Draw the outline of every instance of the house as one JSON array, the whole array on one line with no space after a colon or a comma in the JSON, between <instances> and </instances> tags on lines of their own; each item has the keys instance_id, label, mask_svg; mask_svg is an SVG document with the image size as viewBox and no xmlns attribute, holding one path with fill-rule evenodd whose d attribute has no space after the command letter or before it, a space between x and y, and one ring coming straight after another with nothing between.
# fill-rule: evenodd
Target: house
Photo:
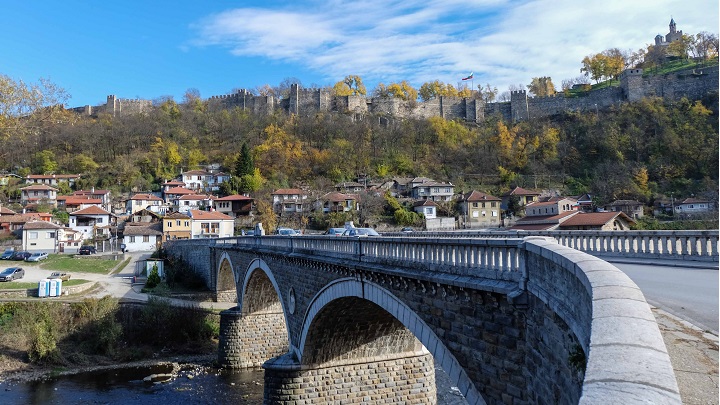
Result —
<instances>
[{"instance_id":1,"label":"house","mask_svg":"<svg viewBox=\"0 0 720 405\"><path fill-rule=\"evenodd\" d=\"M452 200L454 193L454 185L450 183L430 181L417 184L414 184L411 190L411 198L416 199L437 201L448 201Z\"/></svg>"},{"instance_id":2,"label":"house","mask_svg":"<svg viewBox=\"0 0 720 405\"><path fill-rule=\"evenodd\" d=\"M24 224L22 228L22 249L31 252L40 252L53 253L57 251L58 247L58 234L64 227L45 221L31 221Z\"/></svg>"},{"instance_id":3,"label":"house","mask_svg":"<svg viewBox=\"0 0 720 405\"><path fill-rule=\"evenodd\" d=\"M139 193L134 195L126 201L126 212L129 214L136 212L149 207L156 207L155 209L156 213L158 209L164 203L163 199L152 194L143 193Z\"/></svg>"},{"instance_id":4,"label":"house","mask_svg":"<svg viewBox=\"0 0 720 405\"><path fill-rule=\"evenodd\" d=\"M427 219L433 219L437 218L437 205L434 201L430 200L421 200L423 201L418 201L413 204L413 210L418 213L423 215Z\"/></svg>"},{"instance_id":5,"label":"house","mask_svg":"<svg viewBox=\"0 0 720 405\"><path fill-rule=\"evenodd\" d=\"M14 211L0 205L0 217L5 216L16 215L18 214Z\"/></svg>"},{"instance_id":6,"label":"house","mask_svg":"<svg viewBox=\"0 0 720 405\"><path fill-rule=\"evenodd\" d=\"M322 196L316 203L315 210L322 210L323 213L338 212L347 212L358 209L357 204L358 197L354 194L346 194L334 191Z\"/></svg>"},{"instance_id":7,"label":"house","mask_svg":"<svg viewBox=\"0 0 720 405\"><path fill-rule=\"evenodd\" d=\"M428 182L435 182L435 180L429 178L423 177L415 177L411 178L403 177L397 177L392 180L393 184L391 190L394 196L409 196L413 187Z\"/></svg>"},{"instance_id":8,"label":"house","mask_svg":"<svg viewBox=\"0 0 720 405\"><path fill-rule=\"evenodd\" d=\"M191 170L181 174L181 180L187 188L199 192L215 192L219 191L220 184L230 180L231 176L221 172L213 173L202 170Z\"/></svg>"},{"instance_id":9,"label":"house","mask_svg":"<svg viewBox=\"0 0 720 405\"><path fill-rule=\"evenodd\" d=\"M527 230L531 231L533 230L537 231L542 230L554 230L558 228L560 224L574 216L580 213L577 211L566 211L558 214L528 216L518 219L514 225L509 228L511 230Z\"/></svg>"},{"instance_id":10,"label":"house","mask_svg":"<svg viewBox=\"0 0 720 405\"><path fill-rule=\"evenodd\" d=\"M6 186L12 183L19 183L22 178L21 176L12 173L2 172L4 173L0 173L0 186Z\"/></svg>"},{"instance_id":11,"label":"house","mask_svg":"<svg viewBox=\"0 0 720 405\"><path fill-rule=\"evenodd\" d=\"M163 196L165 204L176 205L176 201L180 198L187 195L193 195L197 194L196 191L187 188L181 187L173 187L163 192Z\"/></svg>"},{"instance_id":12,"label":"house","mask_svg":"<svg viewBox=\"0 0 720 405\"><path fill-rule=\"evenodd\" d=\"M507 211L510 200L517 197L518 204L520 208L528 204L539 200L541 193L534 191L524 189L520 187L516 187L508 193L503 194L502 199L501 208Z\"/></svg>"},{"instance_id":13,"label":"house","mask_svg":"<svg viewBox=\"0 0 720 405\"><path fill-rule=\"evenodd\" d=\"M166 192L170 189L178 187L185 188L187 188L185 183L179 180L171 180L165 182L161 185L163 194L164 193Z\"/></svg>"},{"instance_id":14,"label":"house","mask_svg":"<svg viewBox=\"0 0 720 405\"><path fill-rule=\"evenodd\" d=\"M616 200L604 206L605 211L612 212L624 212L628 217L635 219L642 218L644 215L644 204L640 202L633 200Z\"/></svg>"},{"instance_id":15,"label":"house","mask_svg":"<svg viewBox=\"0 0 720 405\"><path fill-rule=\"evenodd\" d=\"M543 216L560 214L565 212L576 211L577 205L577 201L571 198L563 197L553 198L548 201L542 202L534 202L530 203L525 206L525 216Z\"/></svg>"},{"instance_id":16,"label":"house","mask_svg":"<svg viewBox=\"0 0 720 405\"><path fill-rule=\"evenodd\" d=\"M303 212L303 205L307 198L307 193L300 189L293 188L291 189L279 189L271 193L273 209L275 213L290 213Z\"/></svg>"},{"instance_id":17,"label":"house","mask_svg":"<svg viewBox=\"0 0 720 405\"><path fill-rule=\"evenodd\" d=\"M32 185L21 188L21 204L24 205L41 203L56 206L58 189L47 185L37 184Z\"/></svg>"},{"instance_id":18,"label":"house","mask_svg":"<svg viewBox=\"0 0 720 405\"><path fill-rule=\"evenodd\" d=\"M253 198L241 195L232 195L220 198L217 198L214 203L216 211L237 219L238 216L246 216L251 213L254 199Z\"/></svg>"},{"instance_id":19,"label":"house","mask_svg":"<svg viewBox=\"0 0 720 405\"><path fill-rule=\"evenodd\" d=\"M43 220L38 213L27 213L25 214L5 215L0 217L0 233L6 235L20 231L27 222Z\"/></svg>"},{"instance_id":20,"label":"house","mask_svg":"<svg viewBox=\"0 0 720 405\"><path fill-rule=\"evenodd\" d=\"M177 212L172 212L165 215L162 220L163 226L162 230L163 236L162 241L182 239L191 239L192 235L191 216Z\"/></svg>"},{"instance_id":21,"label":"house","mask_svg":"<svg viewBox=\"0 0 720 405\"><path fill-rule=\"evenodd\" d=\"M72 196L80 198L94 199L99 199L101 202L101 208L102 208L110 212L111 208L112 198L111 191L102 189L95 189L94 187L89 190L78 190L72 193Z\"/></svg>"},{"instance_id":22,"label":"house","mask_svg":"<svg viewBox=\"0 0 720 405\"><path fill-rule=\"evenodd\" d=\"M576 198L578 206L580 211L585 212L591 212L595 211L595 206L592 195L586 193Z\"/></svg>"},{"instance_id":23,"label":"house","mask_svg":"<svg viewBox=\"0 0 720 405\"><path fill-rule=\"evenodd\" d=\"M215 238L232 237L234 234L234 219L227 215L218 212L214 212L195 210L190 210L187 215L191 218L191 235L193 239L202 238Z\"/></svg>"},{"instance_id":24,"label":"house","mask_svg":"<svg viewBox=\"0 0 720 405\"><path fill-rule=\"evenodd\" d=\"M26 183L30 183L34 184L43 185L58 186L60 182L67 182L70 187L74 186L76 180L80 178L80 174L53 174L49 175L26 175Z\"/></svg>"},{"instance_id":25,"label":"house","mask_svg":"<svg viewBox=\"0 0 720 405\"><path fill-rule=\"evenodd\" d=\"M336 191L343 193L358 193L365 190L365 185L357 182L342 182L334 186Z\"/></svg>"},{"instance_id":26,"label":"house","mask_svg":"<svg viewBox=\"0 0 720 405\"><path fill-rule=\"evenodd\" d=\"M689 215L700 214L711 212L714 212L714 205L707 199L688 198L678 203L675 203L675 214Z\"/></svg>"},{"instance_id":27,"label":"house","mask_svg":"<svg viewBox=\"0 0 720 405\"><path fill-rule=\"evenodd\" d=\"M213 209L215 197L206 195L198 194L193 194L191 195L184 195L175 200L173 204L174 210L182 213L186 213L191 210L209 210Z\"/></svg>"},{"instance_id":28,"label":"house","mask_svg":"<svg viewBox=\"0 0 720 405\"><path fill-rule=\"evenodd\" d=\"M560 230L588 230L615 231L631 230L630 226L636 222L622 211L615 212L597 212L587 213L581 212L562 222L558 225Z\"/></svg>"},{"instance_id":29,"label":"house","mask_svg":"<svg viewBox=\"0 0 720 405\"><path fill-rule=\"evenodd\" d=\"M461 223L463 228L476 228L499 227L501 223L500 220L501 211L500 207L502 199L482 192L474 190L461 196L458 205L461 217Z\"/></svg>"},{"instance_id":30,"label":"house","mask_svg":"<svg viewBox=\"0 0 720 405\"><path fill-rule=\"evenodd\" d=\"M57 206L59 209L63 209L67 212L71 212L75 211L91 206L96 206L104 209L108 209L104 207L101 199L95 199L87 197L77 197L72 195L70 196L57 196Z\"/></svg>"},{"instance_id":31,"label":"house","mask_svg":"<svg viewBox=\"0 0 720 405\"><path fill-rule=\"evenodd\" d=\"M124 226L122 243L125 245L124 250L128 252L140 252L155 251L161 245L162 231L162 223L157 222L151 223L137 223L127 222Z\"/></svg>"},{"instance_id":32,"label":"house","mask_svg":"<svg viewBox=\"0 0 720 405\"><path fill-rule=\"evenodd\" d=\"M112 231L115 221L115 216L109 212L97 206L92 206L76 211L69 214L69 228L77 232L82 235L82 239L93 239L97 238L108 239L112 237Z\"/></svg>"}]
</instances>

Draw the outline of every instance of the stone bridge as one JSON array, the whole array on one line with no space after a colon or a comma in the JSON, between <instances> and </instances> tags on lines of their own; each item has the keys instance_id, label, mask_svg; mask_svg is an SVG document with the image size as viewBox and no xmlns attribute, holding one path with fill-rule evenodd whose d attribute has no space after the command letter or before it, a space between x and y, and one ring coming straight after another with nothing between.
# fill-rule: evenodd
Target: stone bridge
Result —
<instances>
[{"instance_id":1,"label":"stone bridge","mask_svg":"<svg viewBox=\"0 0 720 405\"><path fill-rule=\"evenodd\" d=\"M206 277L219 300L237 298L237 307L221 312L219 362L228 368L261 367L265 368L265 403L436 403L434 364L438 363L471 404L600 404L681 403L678 387L660 331L640 289L623 273L605 261L559 244L551 237L473 239L380 237L368 238L267 236L175 241L165 245L169 259L182 259Z\"/></svg>"}]
</instances>

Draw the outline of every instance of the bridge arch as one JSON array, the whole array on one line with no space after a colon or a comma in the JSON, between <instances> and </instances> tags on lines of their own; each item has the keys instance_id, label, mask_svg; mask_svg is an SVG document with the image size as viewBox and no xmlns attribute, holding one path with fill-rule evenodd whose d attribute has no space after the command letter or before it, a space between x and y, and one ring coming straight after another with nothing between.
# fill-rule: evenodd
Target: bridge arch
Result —
<instances>
[{"instance_id":1,"label":"bridge arch","mask_svg":"<svg viewBox=\"0 0 720 405\"><path fill-rule=\"evenodd\" d=\"M485 402L460 364L430 327L409 307L387 290L373 283L363 282L353 278L338 279L324 288L313 298L305 315L300 338L299 351L296 356L303 367L310 367L320 364L332 364L350 361L355 358L388 358L401 353L431 354L430 363L424 365L433 370L433 358L438 362L469 402L475 404L485 404Z\"/></svg>"},{"instance_id":2,"label":"bridge arch","mask_svg":"<svg viewBox=\"0 0 720 405\"><path fill-rule=\"evenodd\" d=\"M288 353L290 344L289 337L288 317L285 312L285 306L276 279L267 264L262 259L255 259L247 266L237 298L238 306L222 313L220 330L222 342L219 351L219 360L221 364L233 368L241 368L260 367L266 360ZM237 273L239 278L243 273Z\"/></svg>"},{"instance_id":3,"label":"bridge arch","mask_svg":"<svg viewBox=\"0 0 720 405\"><path fill-rule=\"evenodd\" d=\"M227 252L223 252L218 262L219 264L217 267L215 281L215 302L238 302L238 283L230 256Z\"/></svg>"}]
</instances>

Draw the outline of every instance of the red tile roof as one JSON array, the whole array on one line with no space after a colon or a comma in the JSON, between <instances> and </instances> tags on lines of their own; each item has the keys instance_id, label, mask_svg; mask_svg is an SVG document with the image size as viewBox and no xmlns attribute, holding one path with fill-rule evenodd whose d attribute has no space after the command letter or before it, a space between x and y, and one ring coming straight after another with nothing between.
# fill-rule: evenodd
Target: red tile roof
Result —
<instances>
[{"instance_id":1,"label":"red tile roof","mask_svg":"<svg viewBox=\"0 0 720 405\"><path fill-rule=\"evenodd\" d=\"M473 190L469 193L467 193L463 196L464 200L469 202L492 201L501 201L501 199L485 193L478 191Z\"/></svg>"},{"instance_id":2,"label":"red tile roof","mask_svg":"<svg viewBox=\"0 0 720 405\"><path fill-rule=\"evenodd\" d=\"M132 200L155 201L163 201L161 198L156 196L152 194L135 194L129 199Z\"/></svg>"},{"instance_id":3,"label":"red tile roof","mask_svg":"<svg viewBox=\"0 0 720 405\"><path fill-rule=\"evenodd\" d=\"M97 206L90 206L83 209L70 213L69 215L112 215L111 213Z\"/></svg>"},{"instance_id":4,"label":"red tile roof","mask_svg":"<svg viewBox=\"0 0 720 405\"><path fill-rule=\"evenodd\" d=\"M216 199L216 201L251 201L254 199L253 198L241 195L232 195L228 196Z\"/></svg>"},{"instance_id":5,"label":"red tile roof","mask_svg":"<svg viewBox=\"0 0 720 405\"><path fill-rule=\"evenodd\" d=\"M613 221L616 217L620 216L628 222L632 223L636 222L622 212L602 212L582 213L582 212L569 219L561 223L560 227L593 226L602 226Z\"/></svg>"},{"instance_id":6,"label":"red tile roof","mask_svg":"<svg viewBox=\"0 0 720 405\"><path fill-rule=\"evenodd\" d=\"M220 212L214 211L192 210L188 213L192 219L197 220L233 220L233 218Z\"/></svg>"},{"instance_id":7,"label":"red tile roof","mask_svg":"<svg viewBox=\"0 0 720 405\"><path fill-rule=\"evenodd\" d=\"M185 194L183 195L192 194L196 194L196 192L186 188L182 187L173 187L164 192L166 194Z\"/></svg>"},{"instance_id":8,"label":"red tile roof","mask_svg":"<svg viewBox=\"0 0 720 405\"><path fill-rule=\"evenodd\" d=\"M303 190L295 188L291 188L293 189L279 189L270 194L272 195L302 195L306 193Z\"/></svg>"}]
</instances>

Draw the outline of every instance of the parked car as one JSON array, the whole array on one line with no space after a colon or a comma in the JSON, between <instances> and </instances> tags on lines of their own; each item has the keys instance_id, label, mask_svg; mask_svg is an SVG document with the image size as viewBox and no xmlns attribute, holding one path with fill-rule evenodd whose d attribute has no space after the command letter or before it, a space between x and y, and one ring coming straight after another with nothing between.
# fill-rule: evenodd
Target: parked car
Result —
<instances>
[{"instance_id":1,"label":"parked car","mask_svg":"<svg viewBox=\"0 0 720 405\"><path fill-rule=\"evenodd\" d=\"M32 255L30 254L32 253L25 251L18 251L16 252L15 252L12 258L12 260L24 260Z\"/></svg>"},{"instance_id":2,"label":"parked car","mask_svg":"<svg viewBox=\"0 0 720 405\"><path fill-rule=\"evenodd\" d=\"M276 235L291 236L296 236L301 234L297 231L293 229L289 228L277 228L275 233Z\"/></svg>"},{"instance_id":3,"label":"parked car","mask_svg":"<svg viewBox=\"0 0 720 405\"><path fill-rule=\"evenodd\" d=\"M7 268L0 273L0 281L12 281L18 279L24 278L25 273L24 269L17 267L10 267L12 268Z\"/></svg>"},{"instance_id":4,"label":"parked car","mask_svg":"<svg viewBox=\"0 0 720 405\"><path fill-rule=\"evenodd\" d=\"M32 262L38 262L40 261L48 258L48 253L38 252L34 253L32 253L29 257L25 258L25 261Z\"/></svg>"},{"instance_id":5,"label":"parked car","mask_svg":"<svg viewBox=\"0 0 720 405\"><path fill-rule=\"evenodd\" d=\"M353 236L357 237L362 236L381 236L378 232L371 228L350 228L345 230L342 236Z\"/></svg>"},{"instance_id":6,"label":"parked car","mask_svg":"<svg viewBox=\"0 0 720 405\"><path fill-rule=\"evenodd\" d=\"M346 229L344 228L330 228L323 234L328 235L335 236L339 236L343 234L344 233Z\"/></svg>"},{"instance_id":7,"label":"parked car","mask_svg":"<svg viewBox=\"0 0 720 405\"><path fill-rule=\"evenodd\" d=\"M13 248L8 248L0 255L0 259L4 260L8 260L12 259L12 258L15 253L15 249Z\"/></svg>"},{"instance_id":8,"label":"parked car","mask_svg":"<svg viewBox=\"0 0 720 405\"><path fill-rule=\"evenodd\" d=\"M414 232L414 229L411 227L405 227L401 229L401 232L405 233L409 233Z\"/></svg>"},{"instance_id":9,"label":"parked car","mask_svg":"<svg viewBox=\"0 0 720 405\"><path fill-rule=\"evenodd\" d=\"M87 255L94 254L96 253L96 249L94 246L90 245L84 245L80 247L79 252L80 255Z\"/></svg>"},{"instance_id":10,"label":"parked car","mask_svg":"<svg viewBox=\"0 0 720 405\"><path fill-rule=\"evenodd\" d=\"M63 272L54 272L47 278L52 279L60 279L63 281L67 281L71 278L71 274Z\"/></svg>"}]
</instances>

